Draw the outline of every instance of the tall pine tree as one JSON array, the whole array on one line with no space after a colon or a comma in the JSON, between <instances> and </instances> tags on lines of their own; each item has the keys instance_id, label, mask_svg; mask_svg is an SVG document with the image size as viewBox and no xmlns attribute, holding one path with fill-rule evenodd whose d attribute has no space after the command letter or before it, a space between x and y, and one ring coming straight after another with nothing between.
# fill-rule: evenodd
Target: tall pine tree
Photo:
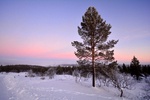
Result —
<instances>
[{"instance_id":1,"label":"tall pine tree","mask_svg":"<svg viewBox=\"0 0 150 100\"><path fill-rule=\"evenodd\" d=\"M115 40L107 41L108 36L111 34L110 29L111 29L111 25L110 24L106 24L106 20L105 22L98 13L96 9L93 7L89 7L82 18L81 27L78 27L78 33L81 37L83 40L83 42L80 42L76 41L72 42L72 46L74 46L77 50L75 53L75 55L80 59L77 61L79 65L88 65L92 67L92 71L93 77L92 82L92 86L95 87L96 69L97 65L100 64L107 64L114 61L114 56L113 58L114 52L114 50L111 50L118 41Z\"/></svg>"}]
</instances>

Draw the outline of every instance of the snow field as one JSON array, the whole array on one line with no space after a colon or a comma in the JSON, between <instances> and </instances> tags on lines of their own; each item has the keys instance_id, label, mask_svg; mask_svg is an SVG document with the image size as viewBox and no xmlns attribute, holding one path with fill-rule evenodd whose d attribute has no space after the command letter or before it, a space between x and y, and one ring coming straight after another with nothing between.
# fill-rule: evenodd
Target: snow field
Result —
<instances>
[{"instance_id":1,"label":"snow field","mask_svg":"<svg viewBox=\"0 0 150 100\"><path fill-rule=\"evenodd\" d=\"M0 92L0 99L3 98L3 100L131 100L129 99L135 100L137 99L135 94L129 90L124 90L124 94L127 96L120 98L119 96L119 92L116 88L108 87L103 86L99 88L97 87L95 88L91 87L91 82L89 82L89 80L84 81L83 79L82 82L78 83L75 82L75 77L68 75L56 75L54 79L50 79L47 77L46 76L44 80L41 79L41 77L25 77L25 73L11 73L5 74L7 73L3 74L0 74L0 87L5 87L2 89L4 90ZM134 89L138 95L139 92L135 90L140 90L140 88L138 89Z\"/></svg>"}]
</instances>

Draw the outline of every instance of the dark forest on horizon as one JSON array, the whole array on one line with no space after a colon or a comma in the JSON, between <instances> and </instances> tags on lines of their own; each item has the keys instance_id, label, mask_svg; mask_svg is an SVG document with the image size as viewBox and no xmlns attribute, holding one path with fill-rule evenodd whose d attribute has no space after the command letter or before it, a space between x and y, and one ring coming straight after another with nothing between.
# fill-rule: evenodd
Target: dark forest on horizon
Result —
<instances>
[{"instance_id":1,"label":"dark forest on horizon","mask_svg":"<svg viewBox=\"0 0 150 100\"><path fill-rule=\"evenodd\" d=\"M13 72L18 73L23 72L27 72L32 69L33 73L44 75L45 72L50 68L55 69L56 73L56 74L60 75L65 74L72 75L73 72L77 69L83 72L84 73L90 73L92 71L91 67L87 66L83 66L71 65L71 63L69 67L69 65L65 66L66 65L50 66L49 67L34 65L4 65L6 66L1 65L0 68L0 72L7 72L5 73ZM134 77L138 80L142 78L147 77L150 75L150 65L144 65L134 66L130 64L131 65L121 64L123 65L118 65L118 69L120 73L130 74L130 75ZM101 68L103 67L97 67L97 72L101 72Z\"/></svg>"}]
</instances>

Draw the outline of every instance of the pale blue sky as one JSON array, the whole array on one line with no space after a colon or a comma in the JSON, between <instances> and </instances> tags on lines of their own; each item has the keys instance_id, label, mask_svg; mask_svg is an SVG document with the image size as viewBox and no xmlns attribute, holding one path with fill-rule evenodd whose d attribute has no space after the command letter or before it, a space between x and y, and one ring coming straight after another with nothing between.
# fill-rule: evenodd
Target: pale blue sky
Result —
<instances>
[{"instance_id":1,"label":"pale blue sky","mask_svg":"<svg viewBox=\"0 0 150 100\"><path fill-rule=\"evenodd\" d=\"M125 63L129 64L133 56L135 56L139 59L141 63L150 63L150 45L149 47L150 41L150 1L148 0L85 0L39 0L0 0L0 64L29 64L48 65L52 65L64 63L76 63L77 58L74 55L75 48L71 46L71 42L75 40L81 40L77 32L77 26L80 26L80 22L82 21L82 17L86 11L89 6L94 6L97 10L103 19L108 23L112 25L111 31L112 33L108 39L119 39L118 44L114 47L115 52L115 56L116 60L120 63Z\"/></svg>"}]
</instances>

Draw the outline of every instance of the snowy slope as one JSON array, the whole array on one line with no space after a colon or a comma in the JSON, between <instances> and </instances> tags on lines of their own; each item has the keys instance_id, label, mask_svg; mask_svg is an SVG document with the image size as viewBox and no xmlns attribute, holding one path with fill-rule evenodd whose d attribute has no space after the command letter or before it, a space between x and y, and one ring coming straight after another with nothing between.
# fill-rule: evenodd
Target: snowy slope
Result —
<instances>
[{"instance_id":1,"label":"snowy slope","mask_svg":"<svg viewBox=\"0 0 150 100\"><path fill-rule=\"evenodd\" d=\"M67 75L56 75L54 79L50 79L47 77L46 76L44 80L41 80L41 77L35 77L33 78L29 77L25 77L25 73L18 73L20 74L14 73L10 73L6 74L0 74L0 87L2 91L0 93L0 100L126 100L130 99L126 97L120 98L119 96L119 92L117 89L113 88L109 89L111 88L106 87L94 88L91 87L91 82L87 81L82 82L80 83L76 83L74 77ZM132 93L133 97L135 95L130 91L125 94L127 94L133 99L131 95Z\"/></svg>"}]
</instances>

